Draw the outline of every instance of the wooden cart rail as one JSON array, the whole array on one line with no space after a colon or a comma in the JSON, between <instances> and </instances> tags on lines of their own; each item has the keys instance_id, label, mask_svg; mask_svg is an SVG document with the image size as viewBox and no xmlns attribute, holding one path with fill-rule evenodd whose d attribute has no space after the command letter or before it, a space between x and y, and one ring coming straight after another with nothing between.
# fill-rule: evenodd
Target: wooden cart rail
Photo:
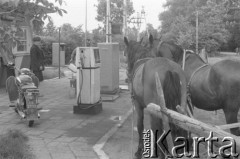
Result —
<instances>
[{"instance_id":1,"label":"wooden cart rail","mask_svg":"<svg viewBox=\"0 0 240 159\"><path fill-rule=\"evenodd\" d=\"M215 138L216 136L219 140L219 142L213 142L217 147L219 147L223 146L224 143L220 142L225 137L231 137L235 140L236 144L236 151L239 152L240 152L240 138L221 129L217 126L212 125L204 123L200 121L181 114L172 110L166 109L167 110L160 109L162 108L158 105L151 103L147 106L147 111L156 116L163 119L163 116L166 116L171 119L170 122L175 124L184 129L191 132L192 133L197 135L198 136L207 138L208 137L209 137L210 132L213 132Z\"/></svg>"},{"instance_id":2,"label":"wooden cart rail","mask_svg":"<svg viewBox=\"0 0 240 159\"><path fill-rule=\"evenodd\" d=\"M157 89L158 99L158 103L156 104L152 103L148 104L146 110L153 115L157 117L162 119L163 128L167 131L170 130L169 123L170 122L200 137L203 137L208 138L210 134L210 132L213 132L213 136L218 138L218 142L213 142L213 144L217 147L221 147L225 145L227 144L221 141L226 137L231 137L234 141L235 139L236 147L236 152L240 153L240 138L223 130L223 129L227 129L235 127L240 126L240 123L229 124L220 126L216 126L204 123L196 119L192 118L189 117L178 112L183 112L181 111L177 112L166 108L162 87L157 72L155 75ZM172 148L174 144L173 145L173 140L171 135L168 135L166 138L168 144L170 148Z\"/></svg>"}]
</instances>

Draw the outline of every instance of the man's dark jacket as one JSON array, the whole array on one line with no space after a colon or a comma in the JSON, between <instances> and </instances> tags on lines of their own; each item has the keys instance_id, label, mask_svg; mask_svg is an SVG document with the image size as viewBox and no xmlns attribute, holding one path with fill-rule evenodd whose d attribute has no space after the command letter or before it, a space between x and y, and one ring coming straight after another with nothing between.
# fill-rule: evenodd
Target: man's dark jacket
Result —
<instances>
[{"instance_id":1,"label":"man's dark jacket","mask_svg":"<svg viewBox=\"0 0 240 159\"><path fill-rule=\"evenodd\" d=\"M33 44L30 50L30 69L35 71L39 71L40 70L40 66L44 66L44 56L43 52L38 46Z\"/></svg>"}]
</instances>

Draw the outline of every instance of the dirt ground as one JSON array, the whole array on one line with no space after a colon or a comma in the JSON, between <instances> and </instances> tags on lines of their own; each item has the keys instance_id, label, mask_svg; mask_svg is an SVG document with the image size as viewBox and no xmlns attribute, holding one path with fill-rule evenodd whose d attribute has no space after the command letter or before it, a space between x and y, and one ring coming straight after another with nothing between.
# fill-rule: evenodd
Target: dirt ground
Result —
<instances>
[{"instance_id":1,"label":"dirt ground","mask_svg":"<svg viewBox=\"0 0 240 159\"><path fill-rule=\"evenodd\" d=\"M109 159L132 159L132 156L135 152L137 148L138 139L138 135L136 127L136 114L134 113L133 115L129 116L129 117L126 121L121 128L119 128L117 132L110 138L106 144L103 149L106 154L109 155ZM221 125L226 124L224 115L222 110L218 110L217 112L213 111L206 111L195 108L194 111L194 117L199 120L206 123L214 125ZM240 61L240 57L232 56L225 56L223 57L219 57L209 58L209 63L213 64L214 63L219 61L223 59L230 58L239 59ZM200 159L206 159L207 157L206 149L202 144L200 147ZM149 114L145 112L144 124L145 128L146 129L150 129ZM125 71L122 67L122 69L120 69L120 76L123 80L125 78L124 75ZM240 114L237 119L240 120ZM122 81L122 84L124 84L124 81Z\"/></svg>"}]
</instances>

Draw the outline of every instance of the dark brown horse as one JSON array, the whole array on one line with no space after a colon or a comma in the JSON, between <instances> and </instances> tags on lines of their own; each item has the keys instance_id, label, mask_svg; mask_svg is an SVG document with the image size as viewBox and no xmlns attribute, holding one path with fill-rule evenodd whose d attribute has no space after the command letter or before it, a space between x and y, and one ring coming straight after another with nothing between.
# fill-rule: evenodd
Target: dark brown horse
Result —
<instances>
[{"instance_id":1,"label":"dark brown horse","mask_svg":"<svg viewBox=\"0 0 240 159\"><path fill-rule=\"evenodd\" d=\"M180 66L176 63L166 58L156 57L158 58L152 58L151 52L148 48L144 47L139 43L134 41L128 41L127 38L124 38L125 46L126 44L125 52L127 56L128 70L130 75L132 99L137 113L137 126L139 138L138 148L136 154L135 152L135 157L140 158L142 157L143 147L143 131L144 127L143 123L144 117L144 108L150 103L157 103L158 99L156 88L155 72L156 74L157 72L161 83L163 87L163 91L167 108L171 109L176 111L176 106L179 105L185 109L186 103L186 99L187 87L186 78L183 71ZM159 135L163 132L161 122L162 121L153 116L151 116L151 127L154 132L158 129ZM187 132L180 129L176 129L175 125L170 125L173 137L180 136L187 137ZM163 153L158 149L158 154L161 159L164 158Z\"/></svg>"},{"instance_id":2,"label":"dark brown horse","mask_svg":"<svg viewBox=\"0 0 240 159\"><path fill-rule=\"evenodd\" d=\"M147 45L146 46L151 52L152 55L156 57L164 57L169 59L179 64L182 64L183 53L183 49L178 45L171 41L163 41L162 42L161 37L158 39L154 39L152 35L150 34L148 38L149 41Z\"/></svg>"},{"instance_id":3,"label":"dark brown horse","mask_svg":"<svg viewBox=\"0 0 240 159\"><path fill-rule=\"evenodd\" d=\"M183 55L183 51L180 46L179 46L176 44L172 42L169 42L161 41L157 47L157 49L156 56L159 57L165 57L171 60L176 62L177 63L181 63L182 61ZM156 46L151 46L154 47ZM150 42L151 44L151 41Z\"/></svg>"},{"instance_id":4,"label":"dark brown horse","mask_svg":"<svg viewBox=\"0 0 240 159\"><path fill-rule=\"evenodd\" d=\"M199 55L195 54L196 53L187 52L185 60L185 71L187 79L189 86L189 91L193 105L200 109L211 111L222 109L225 115L226 120L227 124L234 123L238 122L237 117L240 105L240 61L236 60L223 60L212 65L210 65L204 62ZM183 49L177 45L173 45L163 46L160 43L158 47L158 52L161 57L170 57L162 54L162 50L169 50L168 54L179 56L179 59L183 54ZM240 136L239 128L232 128L230 130L232 134ZM179 64L183 63L180 59Z\"/></svg>"}]
</instances>

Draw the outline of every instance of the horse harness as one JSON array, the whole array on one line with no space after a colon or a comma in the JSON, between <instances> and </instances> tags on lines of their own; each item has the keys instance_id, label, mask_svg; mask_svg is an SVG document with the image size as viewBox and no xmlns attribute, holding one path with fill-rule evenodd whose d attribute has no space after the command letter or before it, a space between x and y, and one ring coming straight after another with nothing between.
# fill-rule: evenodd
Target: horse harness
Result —
<instances>
[{"instance_id":1,"label":"horse harness","mask_svg":"<svg viewBox=\"0 0 240 159\"><path fill-rule=\"evenodd\" d=\"M133 80L135 77L137 72L140 68L140 66L144 65L146 61L150 60L151 59L153 58L143 58L145 59L141 59L136 61L132 71L133 72L133 76L132 76L131 80L130 84L131 82L131 99L134 100L135 100L135 97L133 91Z\"/></svg>"},{"instance_id":2,"label":"horse harness","mask_svg":"<svg viewBox=\"0 0 240 159\"><path fill-rule=\"evenodd\" d=\"M191 100L190 88L193 77L195 76L197 72L203 68L207 67L208 65L209 67L209 64L205 64L199 67L191 74L190 79L187 85L187 101L192 109L192 111L194 107Z\"/></svg>"},{"instance_id":3,"label":"horse harness","mask_svg":"<svg viewBox=\"0 0 240 159\"><path fill-rule=\"evenodd\" d=\"M190 79L187 85L187 89L189 93L190 92L190 88L192 80L194 76L198 71L207 66L209 66L209 64L205 64L199 67L191 74Z\"/></svg>"}]
</instances>

